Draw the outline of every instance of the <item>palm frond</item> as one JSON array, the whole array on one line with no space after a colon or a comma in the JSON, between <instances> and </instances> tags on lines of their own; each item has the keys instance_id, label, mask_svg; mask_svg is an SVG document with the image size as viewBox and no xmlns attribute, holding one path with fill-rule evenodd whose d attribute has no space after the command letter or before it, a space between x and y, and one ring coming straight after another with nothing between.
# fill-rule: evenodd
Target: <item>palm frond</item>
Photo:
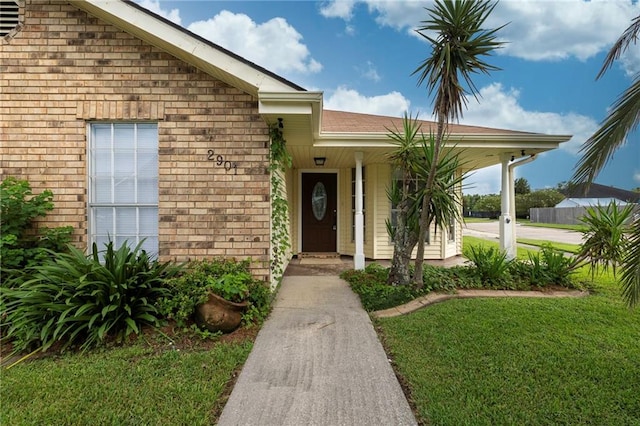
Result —
<instances>
[{"instance_id":1,"label":"palm frond","mask_svg":"<svg viewBox=\"0 0 640 426\"><path fill-rule=\"evenodd\" d=\"M596 78L597 79L601 78L604 74L613 64L628 48L632 44L637 42L640 31L640 16L637 16L614 44L610 50L603 64L603 65Z\"/></svg>"},{"instance_id":2,"label":"palm frond","mask_svg":"<svg viewBox=\"0 0 640 426\"><path fill-rule=\"evenodd\" d=\"M622 296L628 306L633 307L640 303L640 215L634 219L627 242L627 252L620 266L621 271Z\"/></svg>"},{"instance_id":3,"label":"palm frond","mask_svg":"<svg viewBox=\"0 0 640 426\"><path fill-rule=\"evenodd\" d=\"M496 34L503 26L487 31L481 27L497 4L484 1L461 1L437 0L432 8L427 8L429 19L422 22L423 26L415 30L429 42L433 50L432 55L424 60L412 74L418 74L418 86L425 82L430 95L435 92L434 113L443 116L446 121L458 119L467 103L466 92L461 83L462 79L467 85L472 95L477 98L479 92L471 78L473 74L482 73L486 74L499 68L486 62L482 57L491 55L492 51L504 44L496 39ZM432 31L438 34L435 39L426 33Z\"/></svg>"},{"instance_id":4,"label":"palm frond","mask_svg":"<svg viewBox=\"0 0 640 426\"><path fill-rule=\"evenodd\" d=\"M609 114L600 127L585 143L581 149L582 156L575 168L574 174L571 180L575 183L592 182L598 174L611 158L616 150L624 144L627 135L637 127L640 120L640 76L635 78L631 86L618 98Z\"/></svg>"}]
</instances>

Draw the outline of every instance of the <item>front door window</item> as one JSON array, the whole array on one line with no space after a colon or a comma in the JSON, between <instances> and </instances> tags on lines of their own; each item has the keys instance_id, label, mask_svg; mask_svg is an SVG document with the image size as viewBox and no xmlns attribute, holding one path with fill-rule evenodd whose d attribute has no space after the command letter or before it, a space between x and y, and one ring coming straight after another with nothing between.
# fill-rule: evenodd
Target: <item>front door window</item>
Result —
<instances>
[{"instance_id":1,"label":"front door window","mask_svg":"<svg viewBox=\"0 0 640 426\"><path fill-rule=\"evenodd\" d=\"M312 209L314 217L319 221L322 221L325 216L327 208L327 194L325 186L322 182L317 182L314 187L312 193Z\"/></svg>"}]
</instances>

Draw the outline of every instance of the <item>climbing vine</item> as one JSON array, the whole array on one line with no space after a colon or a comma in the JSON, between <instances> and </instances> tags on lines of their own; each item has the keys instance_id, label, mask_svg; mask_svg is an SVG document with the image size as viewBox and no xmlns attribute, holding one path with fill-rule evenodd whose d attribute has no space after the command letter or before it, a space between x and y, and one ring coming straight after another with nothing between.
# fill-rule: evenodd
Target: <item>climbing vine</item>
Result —
<instances>
[{"instance_id":1,"label":"climbing vine","mask_svg":"<svg viewBox=\"0 0 640 426\"><path fill-rule=\"evenodd\" d=\"M271 252L270 267L272 278L272 283L279 283L284 272L284 266L286 257L289 253L291 247L289 231L289 213L286 189L286 183L285 178L286 168L290 168L292 164L292 160L290 155L286 150L286 143L281 128L281 120L279 123L270 125L269 129L271 142L270 146L269 163L269 170L271 178L271 215L272 219L271 240L272 251Z\"/></svg>"}]
</instances>

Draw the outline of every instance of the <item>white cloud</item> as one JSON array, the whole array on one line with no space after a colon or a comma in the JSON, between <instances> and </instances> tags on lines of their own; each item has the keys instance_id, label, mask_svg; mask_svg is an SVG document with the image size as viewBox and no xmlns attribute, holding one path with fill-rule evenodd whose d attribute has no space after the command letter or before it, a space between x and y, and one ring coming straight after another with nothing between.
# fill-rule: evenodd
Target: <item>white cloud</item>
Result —
<instances>
[{"instance_id":1,"label":"white cloud","mask_svg":"<svg viewBox=\"0 0 640 426\"><path fill-rule=\"evenodd\" d=\"M479 102L471 98L461 123L491 127L550 134L573 135L570 141L560 145L560 149L576 154L582 145L593 133L598 127L598 123L590 117L574 113L561 114L553 112L529 111L523 108L518 102L519 92L514 89L505 90L501 84L495 83L480 89Z\"/></svg>"},{"instance_id":2,"label":"white cloud","mask_svg":"<svg viewBox=\"0 0 640 426\"><path fill-rule=\"evenodd\" d=\"M341 86L332 93L329 97L325 97L324 106L327 109L389 116L400 117L410 108L410 101L400 93L395 91L382 95L368 97L361 94L354 90Z\"/></svg>"},{"instance_id":3,"label":"white cloud","mask_svg":"<svg viewBox=\"0 0 640 426\"><path fill-rule=\"evenodd\" d=\"M530 60L556 60L574 57L583 61L609 48L631 22L631 18L640 13L640 7L630 1L593 1L570 0L566 1L506 1L499 3L487 24L491 27L510 22L500 33L509 43L502 49L502 53Z\"/></svg>"},{"instance_id":4,"label":"white cloud","mask_svg":"<svg viewBox=\"0 0 640 426\"><path fill-rule=\"evenodd\" d=\"M464 182L465 187L463 190L464 194L496 194L500 192L501 188L501 165L499 164L474 171Z\"/></svg>"},{"instance_id":5,"label":"white cloud","mask_svg":"<svg viewBox=\"0 0 640 426\"><path fill-rule=\"evenodd\" d=\"M274 72L281 73L295 72L304 74L318 72L322 69L322 65L310 56L307 46L301 42L303 37L283 18L273 18L266 22L258 24L245 14L235 14L225 10L205 21L197 21L189 25L188 29L213 42L237 54Z\"/></svg>"},{"instance_id":6,"label":"white cloud","mask_svg":"<svg viewBox=\"0 0 640 426\"><path fill-rule=\"evenodd\" d=\"M631 77L640 72L640 45L631 45L621 57L620 60L623 69L628 77Z\"/></svg>"},{"instance_id":7,"label":"white cloud","mask_svg":"<svg viewBox=\"0 0 640 426\"><path fill-rule=\"evenodd\" d=\"M178 25L181 25L182 20L181 19L179 9L174 9L168 10L162 9L158 0L137 0L137 3L141 6L169 20L173 22Z\"/></svg>"},{"instance_id":8,"label":"white cloud","mask_svg":"<svg viewBox=\"0 0 640 426\"><path fill-rule=\"evenodd\" d=\"M640 170L635 170L633 175L633 179L636 183L640 184Z\"/></svg>"},{"instance_id":9,"label":"white cloud","mask_svg":"<svg viewBox=\"0 0 640 426\"><path fill-rule=\"evenodd\" d=\"M561 60L572 56L583 61L609 49L625 28L631 23L631 19L640 14L640 2L601 0L586 1L578 0L536 1L532 0L524 1L507 0L499 3L486 22L485 28L495 28L508 23L499 33L500 38L509 43L499 53L530 60ZM414 30L420 26L420 21L428 20L428 12L424 9L432 6L432 1L399 0L395 1L359 0L368 5L368 9L380 26L387 26L420 37ZM631 48L628 54L622 57L622 64L628 74L640 71L640 53ZM341 15L335 12L333 16L351 20L354 5L352 1L346 2L335 0L326 5L336 9L345 8Z\"/></svg>"},{"instance_id":10,"label":"white cloud","mask_svg":"<svg viewBox=\"0 0 640 426\"><path fill-rule=\"evenodd\" d=\"M365 78L372 81L377 82L381 80L381 78L372 62L368 61L367 60L366 67L364 68L359 70L360 74Z\"/></svg>"},{"instance_id":11,"label":"white cloud","mask_svg":"<svg viewBox=\"0 0 640 426\"><path fill-rule=\"evenodd\" d=\"M333 0L331 1L327 1L322 3L320 7L320 12L322 16L329 18L340 18L348 21L352 18L353 10L356 0Z\"/></svg>"}]
</instances>

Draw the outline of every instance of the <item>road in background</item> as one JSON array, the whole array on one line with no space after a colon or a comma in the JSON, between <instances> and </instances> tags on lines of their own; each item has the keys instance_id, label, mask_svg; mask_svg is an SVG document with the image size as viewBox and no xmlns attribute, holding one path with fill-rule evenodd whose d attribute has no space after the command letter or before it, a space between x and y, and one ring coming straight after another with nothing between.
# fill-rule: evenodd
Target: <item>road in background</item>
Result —
<instances>
[{"instance_id":1,"label":"road in background","mask_svg":"<svg viewBox=\"0 0 640 426\"><path fill-rule=\"evenodd\" d=\"M516 224L516 238L520 238L541 240L545 240L562 243L577 244L583 244L582 233L574 231L552 228L545 228L533 226L529 226ZM473 236L481 238L499 240L499 221L491 221L489 222L479 222L467 223L463 225L463 235L468 236Z\"/></svg>"}]
</instances>

